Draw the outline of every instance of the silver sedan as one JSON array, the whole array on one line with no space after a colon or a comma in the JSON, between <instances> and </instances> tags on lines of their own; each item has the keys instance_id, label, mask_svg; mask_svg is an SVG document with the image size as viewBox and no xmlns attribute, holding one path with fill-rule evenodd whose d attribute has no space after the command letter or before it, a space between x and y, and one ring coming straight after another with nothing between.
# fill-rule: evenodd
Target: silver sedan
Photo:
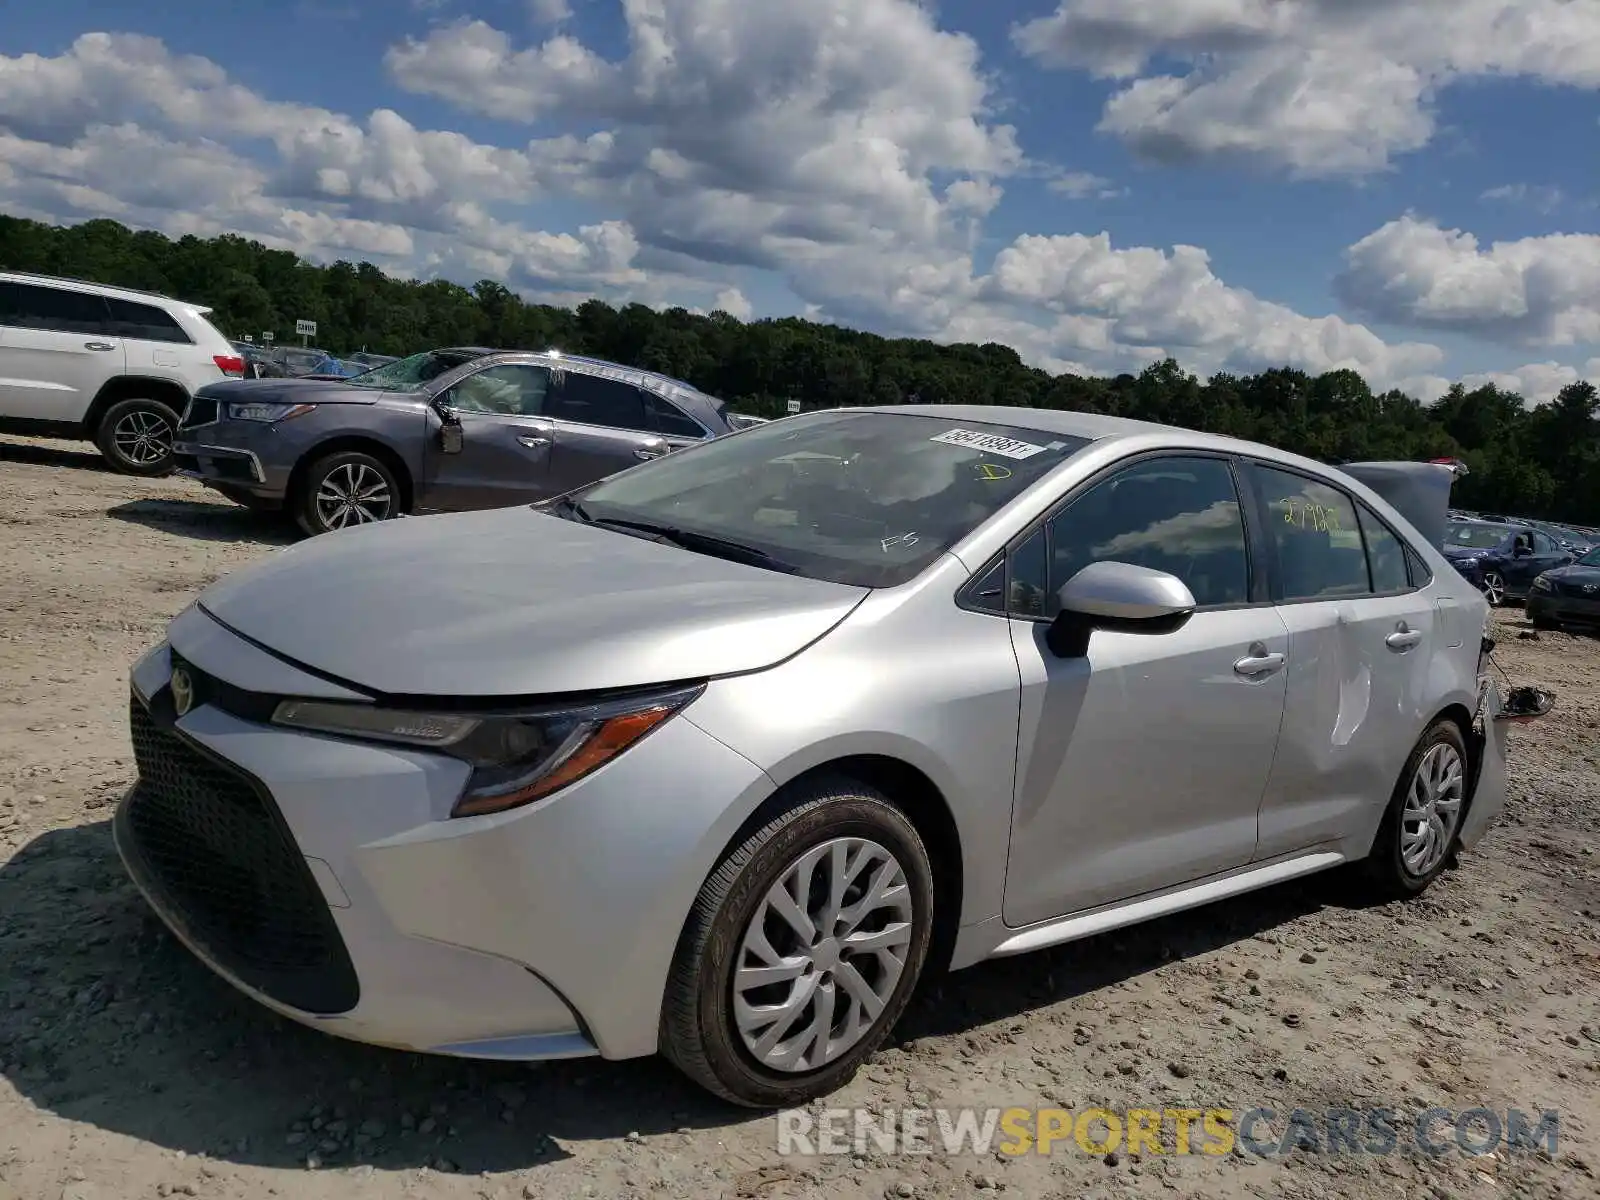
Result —
<instances>
[{"instance_id":1,"label":"silver sedan","mask_svg":"<svg viewBox=\"0 0 1600 1200\"><path fill-rule=\"evenodd\" d=\"M266 1006L329 1033L394 1047L484 1059L664 1055L713 1093L747 1106L793 1105L841 1086L891 1031L921 975L1043 948L1344 864L1373 894L1415 896L1482 834L1505 800L1504 734L1482 658L1487 603L1443 558L1424 528L1443 521L1449 487L1414 486L1427 464L1348 473L1260 445L1098 416L1026 409L920 406L829 411L772 422L640 465L546 503L352 528L280 552L211 586L133 670L130 720L140 775L114 825L126 867L169 926L211 968Z\"/></svg>"}]
</instances>

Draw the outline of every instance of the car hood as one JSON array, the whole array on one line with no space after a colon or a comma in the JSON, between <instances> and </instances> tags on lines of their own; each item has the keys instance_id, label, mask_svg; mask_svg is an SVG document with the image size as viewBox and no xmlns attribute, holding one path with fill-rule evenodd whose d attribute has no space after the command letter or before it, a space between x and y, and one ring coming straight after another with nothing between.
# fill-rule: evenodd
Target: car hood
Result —
<instances>
[{"instance_id":1,"label":"car hood","mask_svg":"<svg viewBox=\"0 0 1600 1200\"><path fill-rule=\"evenodd\" d=\"M196 394L206 398L235 403L335 403L372 404L382 397L400 394L367 387L353 387L344 380L318 378L289 377L227 380L205 386Z\"/></svg>"},{"instance_id":2,"label":"car hood","mask_svg":"<svg viewBox=\"0 0 1600 1200\"><path fill-rule=\"evenodd\" d=\"M1581 584L1600 584L1600 567L1575 564L1552 569L1544 573L1546 577L1566 583Z\"/></svg>"},{"instance_id":3,"label":"car hood","mask_svg":"<svg viewBox=\"0 0 1600 1200\"><path fill-rule=\"evenodd\" d=\"M393 696L526 697L631 687L758 670L790 657L835 627L869 590L781 574L517 507L454 515L410 518L326 534L287 548L224 578L200 595L199 606L224 625L282 657L368 691Z\"/></svg>"}]
</instances>

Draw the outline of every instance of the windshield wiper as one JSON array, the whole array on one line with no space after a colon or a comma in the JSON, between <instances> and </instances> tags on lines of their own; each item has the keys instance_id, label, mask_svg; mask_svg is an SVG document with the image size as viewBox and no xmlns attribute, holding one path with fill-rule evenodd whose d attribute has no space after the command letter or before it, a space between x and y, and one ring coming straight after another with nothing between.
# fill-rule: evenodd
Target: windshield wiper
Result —
<instances>
[{"instance_id":1,"label":"windshield wiper","mask_svg":"<svg viewBox=\"0 0 1600 1200\"><path fill-rule=\"evenodd\" d=\"M730 560L793 574L800 573L797 567L757 547L733 540L656 523L602 517L593 519L593 523L627 532L635 532L694 551Z\"/></svg>"},{"instance_id":2,"label":"windshield wiper","mask_svg":"<svg viewBox=\"0 0 1600 1200\"><path fill-rule=\"evenodd\" d=\"M551 506L551 510L566 516L574 516L585 523L593 523L595 519L587 510L581 502L569 496L562 496Z\"/></svg>"}]
</instances>

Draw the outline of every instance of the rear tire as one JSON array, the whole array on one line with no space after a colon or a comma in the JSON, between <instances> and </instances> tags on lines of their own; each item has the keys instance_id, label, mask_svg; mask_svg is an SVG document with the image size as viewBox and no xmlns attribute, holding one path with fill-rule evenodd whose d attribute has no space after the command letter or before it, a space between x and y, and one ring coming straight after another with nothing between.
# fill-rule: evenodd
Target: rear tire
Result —
<instances>
[{"instance_id":1,"label":"rear tire","mask_svg":"<svg viewBox=\"0 0 1600 1200\"><path fill-rule=\"evenodd\" d=\"M102 415L95 431L95 442L107 464L117 473L139 477L160 477L170 474L174 468L173 444L180 415L164 403L151 399L135 398L113 403Z\"/></svg>"},{"instance_id":2,"label":"rear tire","mask_svg":"<svg viewBox=\"0 0 1600 1200\"><path fill-rule=\"evenodd\" d=\"M293 502L296 521L306 534L313 536L337 530L391 519L401 514L401 490L393 471L377 457L361 451L341 451L321 458L311 465Z\"/></svg>"},{"instance_id":3,"label":"rear tire","mask_svg":"<svg viewBox=\"0 0 1600 1200\"><path fill-rule=\"evenodd\" d=\"M1453 860L1459 845L1459 833L1466 810L1469 759L1463 734L1454 720L1443 717L1428 728L1406 761L1368 858L1360 865L1365 891L1378 900L1407 899L1421 894Z\"/></svg>"},{"instance_id":4,"label":"rear tire","mask_svg":"<svg viewBox=\"0 0 1600 1200\"><path fill-rule=\"evenodd\" d=\"M927 852L911 821L882 794L848 779L818 780L795 789L789 807L731 849L704 885L680 938L664 998L660 1040L663 1055L697 1084L734 1104L760 1108L799 1105L843 1087L886 1038L905 1009L927 956L933 915L933 875ZM835 879L843 879L842 901L833 900Z\"/></svg>"}]
</instances>

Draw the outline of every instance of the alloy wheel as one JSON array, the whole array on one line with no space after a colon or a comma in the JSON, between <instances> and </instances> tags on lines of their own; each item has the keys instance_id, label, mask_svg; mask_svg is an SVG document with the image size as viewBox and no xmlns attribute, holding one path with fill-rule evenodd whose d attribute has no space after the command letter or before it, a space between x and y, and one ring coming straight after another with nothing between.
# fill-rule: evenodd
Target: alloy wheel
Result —
<instances>
[{"instance_id":1,"label":"alloy wheel","mask_svg":"<svg viewBox=\"0 0 1600 1200\"><path fill-rule=\"evenodd\" d=\"M121 418L112 429L112 441L118 452L134 465L141 467L152 467L172 454L175 429L171 421L148 409L135 409Z\"/></svg>"},{"instance_id":2,"label":"alloy wheel","mask_svg":"<svg viewBox=\"0 0 1600 1200\"><path fill-rule=\"evenodd\" d=\"M1483 590L1486 598L1491 606L1498 606L1502 604L1505 598L1505 586L1502 576L1497 572L1490 571L1484 575L1484 585Z\"/></svg>"},{"instance_id":3,"label":"alloy wheel","mask_svg":"<svg viewBox=\"0 0 1600 1200\"><path fill-rule=\"evenodd\" d=\"M389 518L393 505L392 493L388 483L375 468L360 462L345 462L334 468L320 483L315 500L317 515L324 528L331 530L356 525L381 521Z\"/></svg>"},{"instance_id":4,"label":"alloy wheel","mask_svg":"<svg viewBox=\"0 0 1600 1200\"><path fill-rule=\"evenodd\" d=\"M1408 873L1418 878L1428 875L1449 852L1459 823L1464 797L1464 762L1456 746L1441 742L1430 748L1419 763L1412 779L1400 821L1401 858Z\"/></svg>"},{"instance_id":5,"label":"alloy wheel","mask_svg":"<svg viewBox=\"0 0 1600 1200\"><path fill-rule=\"evenodd\" d=\"M745 1050L766 1068L787 1073L811 1071L838 1060L874 1028L900 981L912 943L915 916L911 890L901 863L882 844L858 837L842 837L812 847L787 868L769 890L748 923L735 964L733 983L733 1017Z\"/></svg>"}]
</instances>

